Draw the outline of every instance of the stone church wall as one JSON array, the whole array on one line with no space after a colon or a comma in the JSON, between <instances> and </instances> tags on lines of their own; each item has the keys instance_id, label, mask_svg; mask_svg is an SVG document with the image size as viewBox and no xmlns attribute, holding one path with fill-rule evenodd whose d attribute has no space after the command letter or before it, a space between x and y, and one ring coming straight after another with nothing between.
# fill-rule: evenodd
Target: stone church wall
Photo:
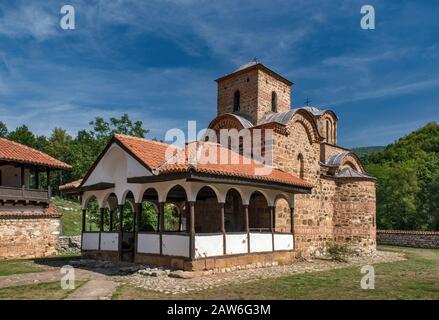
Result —
<instances>
[{"instance_id":1,"label":"stone church wall","mask_svg":"<svg viewBox=\"0 0 439 320\"><path fill-rule=\"evenodd\" d=\"M371 181L362 181L340 180L336 182L336 190L334 200L334 242L341 244L347 243L353 249L359 250L363 252L368 252L376 250L376 204L375 183Z\"/></svg>"}]
</instances>

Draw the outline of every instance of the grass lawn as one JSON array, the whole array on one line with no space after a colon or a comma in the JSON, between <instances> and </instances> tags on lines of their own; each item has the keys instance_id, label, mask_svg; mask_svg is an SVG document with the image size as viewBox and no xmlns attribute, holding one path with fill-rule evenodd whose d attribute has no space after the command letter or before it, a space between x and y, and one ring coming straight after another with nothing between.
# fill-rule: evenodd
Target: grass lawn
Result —
<instances>
[{"instance_id":1,"label":"grass lawn","mask_svg":"<svg viewBox=\"0 0 439 320\"><path fill-rule=\"evenodd\" d=\"M162 298L173 299L295 299L439 299L439 250L404 248L386 246L379 249L406 253L408 260L392 263L386 263L375 265L375 290L364 290L360 288L360 282L362 275L359 268L350 268L302 274L262 280L236 285L226 286L194 293L169 296L129 286L120 286L112 299L158 299Z\"/></svg>"},{"instance_id":2,"label":"grass lawn","mask_svg":"<svg viewBox=\"0 0 439 320\"><path fill-rule=\"evenodd\" d=\"M53 199L52 203L63 215L61 220L63 228L63 235L68 236L79 235L81 234L81 230L82 212L80 203L77 201L72 201L56 197Z\"/></svg>"},{"instance_id":3,"label":"grass lawn","mask_svg":"<svg viewBox=\"0 0 439 320\"><path fill-rule=\"evenodd\" d=\"M38 266L36 266L32 264L32 260L0 260L0 276L6 276L10 275L27 273L42 272L47 270L46 268Z\"/></svg>"},{"instance_id":4,"label":"grass lawn","mask_svg":"<svg viewBox=\"0 0 439 320\"><path fill-rule=\"evenodd\" d=\"M15 260L0 260L0 276L5 276L17 274L31 273L48 271L50 267L61 267L66 264L71 260L79 259L82 256L79 254L68 254L64 255L61 255L42 258L31 259Z\"/></svg>"},{"instance_id":5,"label":"grass lawn","mask_svg":"<svg viewBox=\"0 0 439 320\"><path fill-rule=\"evenodd\" d=\"M43 283L10 287L0 289L0 300L59 300L64 299L71 293L88 281L76 281L76 289L70 290L65 290L60 287L60 281L55 282Z\"/></svg>"}]
</instances>

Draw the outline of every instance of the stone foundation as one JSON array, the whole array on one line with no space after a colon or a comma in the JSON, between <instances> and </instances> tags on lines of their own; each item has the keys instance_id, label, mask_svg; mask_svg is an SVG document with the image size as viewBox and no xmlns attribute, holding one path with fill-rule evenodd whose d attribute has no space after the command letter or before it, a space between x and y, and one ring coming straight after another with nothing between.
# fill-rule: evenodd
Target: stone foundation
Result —
<instances>
[{"instance_id":1,"label":"stone foundation","mask_svg":"<svg viewBox=\"0 0 439 320\"><path fill-rule=\"evenodd\" d=\"M60 219L58 218L14 217L0 217L0 259L13 259L32 258L45 257L56 254L58 248L60 229Z\"/></svg>"},{"instance_id":2,"label":"stone foundation","mask_svg":"<svg viewBox=\"0 0 439 320\"><path fill-rule=\"evenodd\" d=\"M384 230L377 230L377 243L383 245L393 245L407 247L424 248L439 249L439 232L432 232L410 231Z\"/></svg>"},{"instance_id":3,"label":"stone foundation","mask_svg":"<svg viewBox=\"0 0 439 320\"><path fill-rule=\"evenodd\" d=\"M82 257L89 259L92 259L104 261L110 261L114 263L120 262L120 253L118 252L104 251L82 251Z\"/></svg>"},{"instance_id":4,"label":"stone foundation","mask_svg":"<svg viewBox=\"0 0 439 320\"><path fill-rule=\"evenodd\" d=\"M292 251L277 251L279 252L262 253L231 256L206 258L207 259L189 260L182 258L136 254L135 262L140 263L161 265L162 266L167 266L187 271L196 271L211 270L218 272L228 269L233 270L239 267L259 266L274 265L272 264L279 265L290 264L298 258L296 252Z\"/></svg>"}]
</instances>

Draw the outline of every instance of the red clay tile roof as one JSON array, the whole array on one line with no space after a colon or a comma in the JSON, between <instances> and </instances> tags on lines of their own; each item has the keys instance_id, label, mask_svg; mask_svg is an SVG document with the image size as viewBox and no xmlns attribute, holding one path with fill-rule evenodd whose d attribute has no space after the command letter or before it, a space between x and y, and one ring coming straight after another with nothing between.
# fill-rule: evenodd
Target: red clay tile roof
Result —
<instances>
[{"instance_id":1,"label":"red clay tile roof","mask_svg":"<svg viewBox=\"0 0 439 320\"><path fill-rule=\"evenodd\" d=\"M59 186L59 190L62 191L71 190L77 188L81 184L83 179L77 179L79 180L72 181L65 184Z\"/></svg>"},{"instance_id":2,"label":"red clay tile roof","mask_svg":"<svg viewBox=\"0 0 439 320\"><path fill-rule=\"evenodd\" d=\"M281 170L267 166L255 160L246 158L236 153L217 144L202 142L192 143L184 149L175 147L173 151L174 157L169 157L166 162L166 151L171 145L125 135L115 134L115 138L134 154L134 155L148 167L160 175L168 173L185 172L192 170L199 173L204 173L224 176L245 178L256 180L286 184L306 188L313 188L311 184L295 176ZM229 160L234 156L238 160L234 162L228 161L222 164L220 161L213 163L204 163L200 162L200 154L213 155L216 153L216 159L220 159L221 156L227 156ZM197 158L196 164L188 159Z\"/></svg>"},{"instance_id":3,"label":"red clay tile roof","mask_svg":"<svg viewBox=\"0 0 439 320\"><path fill-rule=\"evenodd\" d=\"M0 210L0 219L11 218L59 218L63 215L54 207L50 206L46 208L28 208L24 207L20 209L16 207L10 210Z\"/></svg>"},{"instance_id":4,"label":"red clay tile roof","mask_svg":"<svg viewBox=\"0 0 439 320\"><path fill-rule=\"evenodd\" d=\"M52 157L42 152L21 144L8 140L4 138L0 138L0 160L43 166L56 169L70 169L71 166Z\"/></svg>"}]
</instances>

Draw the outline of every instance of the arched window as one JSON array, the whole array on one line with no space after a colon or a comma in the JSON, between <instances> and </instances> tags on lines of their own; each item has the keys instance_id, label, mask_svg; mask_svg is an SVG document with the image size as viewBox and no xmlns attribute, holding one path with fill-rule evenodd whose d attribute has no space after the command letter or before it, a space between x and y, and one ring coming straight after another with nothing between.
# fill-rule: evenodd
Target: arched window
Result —
<instances>
[{"instance_id":1,"label":"arched window","mask_svg":"<svg viewBox=\"0 0 439 320\"><path fill-rule=\"evenodd\" d=\"M233 112L241 111L240 110L240 92L238 89L236 92L235 90L234 97Z\"/></svg>"},{"instance_id":2,"label":"arched window","mask_svg":"<svg viewBox=\"0 0 439 320\"><path fill-rule=\"evenodd\" d=\"M277 112L277 93L273 91L272 94L271 100L271 104L272 112Z\"/></svg>"},{"instance_id":3,"label":"arched window","mask_svg":"<svg viewBox=\"0 0 439 320\"><path fill-rule=\"evenodd\" d=\"M304 177L304 159L302 154L300 154L298 155L299 169L299 176L302 180Z\"/></svg>"},{"instance_id":4,"label":"arched window","mask_svg":"<svg viewBox=\"0 0 439 320\"><path fill-rule=\"evenodd\" d=\"M330 121L328 120L326 120L326 141L327 143L331 143L332 140L331 137L332 130Z\"/></svg>"}]
</instances>

